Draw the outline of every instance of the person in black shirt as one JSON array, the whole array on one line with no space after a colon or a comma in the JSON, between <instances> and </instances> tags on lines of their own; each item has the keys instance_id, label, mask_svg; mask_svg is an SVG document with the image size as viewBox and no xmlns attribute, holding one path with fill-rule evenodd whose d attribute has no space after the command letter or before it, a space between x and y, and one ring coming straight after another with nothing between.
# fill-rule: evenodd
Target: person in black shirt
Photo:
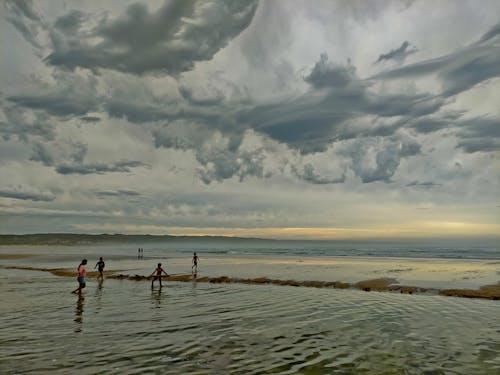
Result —
<instances>
[{"instance_id":1,"label":"person in black shirt","mask_svg":"<svg viewBox=\"0 0 500 375\"><path fill-rule=\"evenodd\" d=\"M194 252L192 260L192 271L197 272L197 269L199 258L196 253L197 252Z\"/></svg>"},{"instance_id":2,"label":"person in black shirt","mask_svg":"<svg viewBox=\"0 0 500 375\"><path fill-rule=\"evenodd\" d=\"M99 273L99 278L103 279L103 271L105 267L105 264L102 257L100 257L98 262L96 264L94 268L94 269L97 268Z\"/></svg>"}]
</instances>

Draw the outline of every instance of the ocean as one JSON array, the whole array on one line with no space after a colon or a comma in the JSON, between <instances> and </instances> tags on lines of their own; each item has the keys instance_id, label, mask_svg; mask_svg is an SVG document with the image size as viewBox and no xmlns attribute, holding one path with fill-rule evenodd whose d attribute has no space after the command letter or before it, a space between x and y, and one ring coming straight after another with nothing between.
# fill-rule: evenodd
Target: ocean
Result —
<instances>
[{"instance_id":1,"label":"ocean","mask_svg":"<svg viewBox=\"0 0 500 375\"><path fill-rule=\"evenodd\" d=\"M200 240L140 246L144 248L144 257L138 260L136 244L106 245L0 247L0 374L416 374L480 374L491 375L500 374L500 300L445 297L434 291L450 287L473 288L498 283L500 275L500 251L494 246L464 244L460 246L351 243L293 242L234 242L222 244ZM267 284L201 282L202 278L218 276L294 280L337 281L355 283L364 280L391 278L402 284L430 288L429 292L411 294L395 292L368 292L354 288L343 289ZM161 290L157 285L152 289L149 281L119 280L106 276L102 282L91 276L81 296L69 293L76 287L76 268L82 257L90 260L87 268L90 272L100 256L104 257L107 271L124 275L149 275L160 261L170 275L190 275L192 254L195 250L200 258L198 275L188 281L164 281ZM69 277L54 275L52 269L68 269Z\"/></svg>"}]
</instances>

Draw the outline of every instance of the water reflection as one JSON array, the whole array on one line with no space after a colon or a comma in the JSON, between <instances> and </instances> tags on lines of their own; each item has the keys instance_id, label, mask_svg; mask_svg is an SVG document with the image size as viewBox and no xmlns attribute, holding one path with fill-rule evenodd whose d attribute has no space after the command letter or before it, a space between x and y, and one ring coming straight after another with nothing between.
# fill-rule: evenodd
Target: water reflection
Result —
<instances>
[{"instance_id":1,"label":"water reflection","mask_svg":"<svg viewBox=\"0 0 500 375\"><path fill-rule=\"evenodd\" d=\"M98 282L96 292L96 297L98 294L98 296L102 295L102 291L103 283L104 279L98 277L97 280Z\"/></svg>"},{"instance_id":2,"label":"water reflection","mask_svg":"<svg viewBox=\"0 0 500 375\"><path fill-rule=\"evenodd\" d=\"M84 309L84 299L83 294L78 294L78 297L76 305L74 322L76 322L77 323L75 327L74 332L77 333L82 332L83 313Z\"/></svg>"},{"instance_id":3,"label":"water reflection","mask_svg":"<svg viewBox=\"0 0 500 375\"><path fill-rule=\"evenodd\" d=\"M95 292L95 297L96 313L99 313L100 310L102 305L101 302L103 291L103 283L104 279L102 278L97 278L98 283Z\"/></svg>"},{"instance_id":4,"label":"water reflection","mask_svg":"<svg viewBox=\"0 0 500 375\"><path fill-rule=\"evenodd\" d=\"M151 300L155 308L159 308L161 307L162 297L162 289L161 287L158 289L152 289L151 292Z\"/></svg>"}]
</instances>

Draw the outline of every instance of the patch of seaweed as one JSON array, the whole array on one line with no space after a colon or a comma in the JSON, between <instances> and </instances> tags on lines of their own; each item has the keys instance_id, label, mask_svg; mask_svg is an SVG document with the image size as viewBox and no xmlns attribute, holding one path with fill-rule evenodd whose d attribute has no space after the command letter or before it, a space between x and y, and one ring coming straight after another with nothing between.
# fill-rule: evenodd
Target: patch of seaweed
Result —
<instances>
[{"instance_id":1,"label":"patch of seaweed","mask_svg":"<svg viewBox=\"0 0 500 375\"><path fill-rule=\"evenodd\" d=\"M448 289L440 290L439 295L460 297L469 298L480 298L496 300L500 300L500 283L490 285L486 285L479 288L479 290L463 289Z\"/></svg>"},{"instance_id":2,"label":"patch of seaweed","mask_svg":"<svg viewBox=\"0 0 500 375\"><path fill-rule=\"evenodd\" d=\"M389 286L392 284L396 284L397 280L393 278L377 278L379 279L374 279L361 281L354 284L355 287L362 290L367 291L375 290L376 291L384 291L389 290Z\"/></svg>"}]
</instances>

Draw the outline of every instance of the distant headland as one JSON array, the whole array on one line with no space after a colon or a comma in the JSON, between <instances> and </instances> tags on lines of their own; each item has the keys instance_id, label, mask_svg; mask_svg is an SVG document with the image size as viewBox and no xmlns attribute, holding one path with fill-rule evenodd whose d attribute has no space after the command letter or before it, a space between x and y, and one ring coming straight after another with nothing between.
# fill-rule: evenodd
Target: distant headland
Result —
<instances>
[{"instance_id":1,"label":"distant headland","mask_svg":"<svg viewBox=\"0 0 500 375\"><path fill-rule=\"evenodd\" d=\"M185 236L163 235L151 235L115 234L87 234L65 233L41 233L37 234L28 234L16 235L10 234L0 235L0 245L56 245L67 246L74 245L97 244L132 243L142 244L147 243L158 243L175 241L198 240L208 240L229 242L234 241L271 241L266 239L222 236Z\"/></svg>"}]
</instances>

